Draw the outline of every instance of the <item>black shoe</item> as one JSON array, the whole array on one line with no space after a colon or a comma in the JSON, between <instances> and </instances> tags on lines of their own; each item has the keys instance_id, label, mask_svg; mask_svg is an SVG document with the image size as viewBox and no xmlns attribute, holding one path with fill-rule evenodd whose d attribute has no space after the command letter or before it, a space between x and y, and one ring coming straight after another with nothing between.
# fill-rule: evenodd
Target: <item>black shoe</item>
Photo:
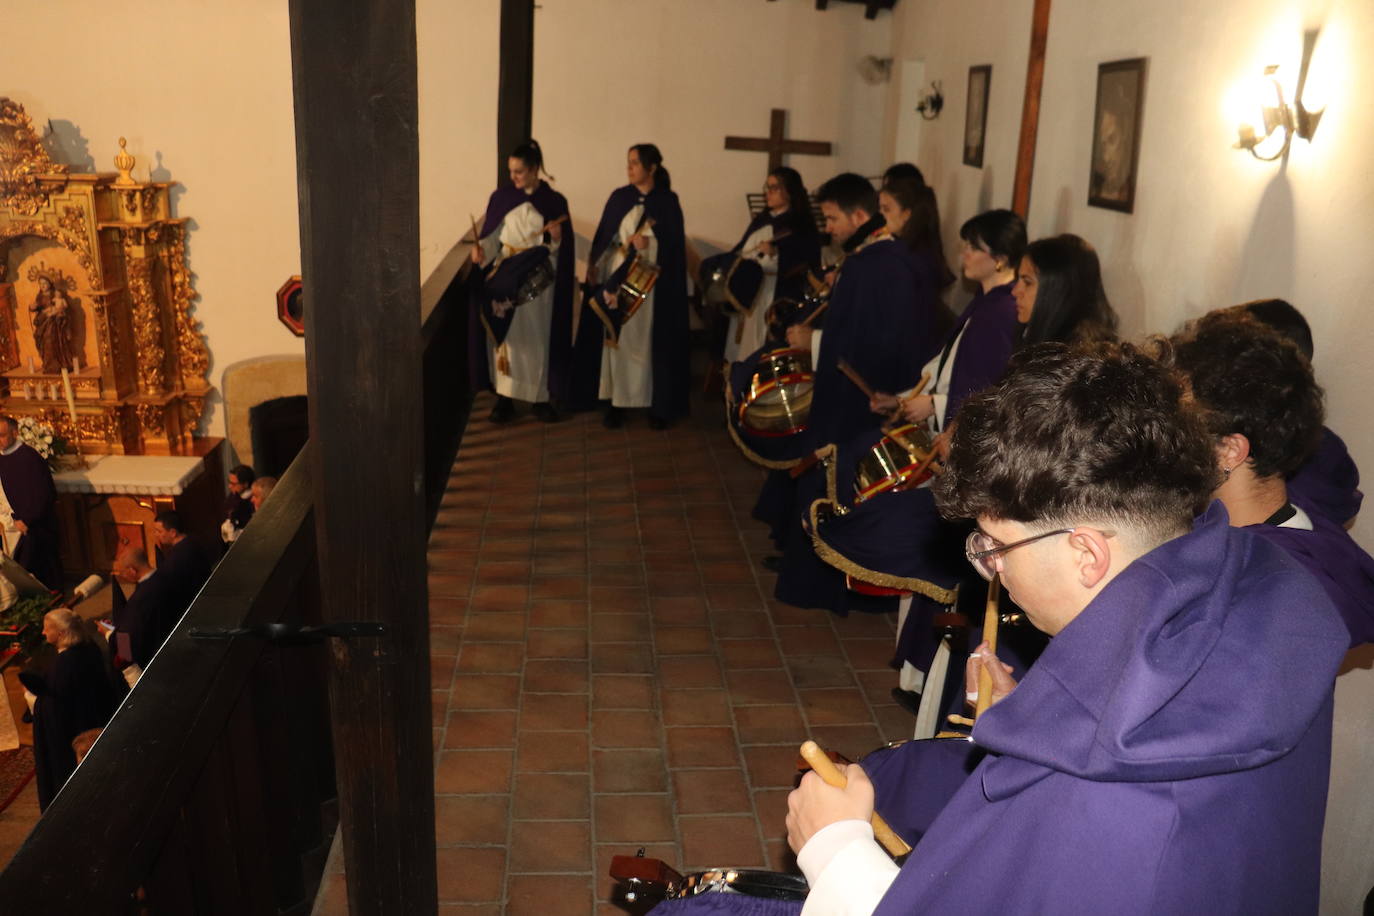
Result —
<instances>
[{"instance_id":1,"label":"black shoe","mask_svg":"<svg viewBox=\"0 0 1374 916\"><path fill-rule=\"evenodd\" d=\"M776 573L780 573L783 567L784 559L781 555L767 555L762 558L760 562L763 567L768 570Z\"/></svg>"},{"instance_id":2,"label":"black shoe","mask_svg":"<svg viewBox=\"0 0 1374 916\"><path fill-rule=\"evenodd\" d=\"M496 403L493 408L488 417L489 422L496 423L504 423L508 422L514 418L515 410L512 399L502 396L498 396Z\"/></svg>"},{"instance_id":3,"label":"black shoe","mask_svg":"<svg viewBox=\"0 0 1374 916\"><path fill-rule=\"evenodd\" d=\"M893 687L891 694L896 703L905 709L913 715L919 715L921 697L920 693L903 689L899 687Z\"/></svg>"},{"instance_id":4,"label":"black shoe","mask_svg":"<svg viewBox=\"0 0 1374 916\"><path fill-rule=\"evenodd\" d=\"M658 431L668 430L673 425L672 421L650 415L648 421L648 425L650 429Z\"/></svg>"},{"instance_id":5,"label":"black shoe","mask_svg":"<svg viewBox=\"0 0 1374 916\"><path fill-rule=\"evenodd\" d=\"M545 402L542 402L533 404L531 412L534 416L541 421L547 423L554 423L561 420L561 416L551 403Z\"/></svg>"},{"instance_id":6,"label":"black shoe","mask_svg":"<svg viewBox=\"0 0 1374 916\"><path fill-rule=\"evenodd\" d=\"M620 428L623 424L623 412L621 408L612 406L607 408L603 416L602 426L608 429L615 429Z\"/></svg>"}]
</instances>

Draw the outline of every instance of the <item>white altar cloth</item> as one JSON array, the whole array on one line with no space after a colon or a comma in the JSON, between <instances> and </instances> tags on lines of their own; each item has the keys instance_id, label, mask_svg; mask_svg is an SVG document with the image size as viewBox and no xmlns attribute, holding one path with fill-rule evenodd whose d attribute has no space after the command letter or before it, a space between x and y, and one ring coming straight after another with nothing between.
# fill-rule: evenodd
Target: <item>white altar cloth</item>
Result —
<instances>
[{"instance_id":1,"label":"white altar cloth","mask_svg":"<svg viewBox=\"0 0 1374 916\"><path fill-rule=\"evenodd\" d=\"M79 493L157 496L177 496L204 471L203 459L198 457L175 456L87 455L87 468L80 470L69 470L54 474L54 482L59 493Z\"/></svg>"}]
</instances>

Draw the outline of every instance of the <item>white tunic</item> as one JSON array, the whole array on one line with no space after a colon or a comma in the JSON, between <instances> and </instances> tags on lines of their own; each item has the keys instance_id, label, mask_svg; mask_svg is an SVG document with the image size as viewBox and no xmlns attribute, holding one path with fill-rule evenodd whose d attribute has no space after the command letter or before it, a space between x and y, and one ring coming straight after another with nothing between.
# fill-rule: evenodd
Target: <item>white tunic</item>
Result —
<instances>
[{"instance_id":1,"label":"white tunic","mask_svg":"<svg viewBox=\"0 0 1374 916\"><path fill-rule=\"evenodd\" d=\"M775 297L778 272L778 257L775 249L771 255L765 255L756 249L760 242L772 240L774 234L772 224L765 224L747 236L742 251L753 251L745 257L758 261L763 269L763 280L752 304L752 310L749 315L732 314L723 357L729 362L736 362L750 355L763 346L767 336L766 312Z\"/></svg>"},{"instance_id":2,"label":"white tunic","mask_svg":"<svg viewBox=\"0 0 1374 916\"><path fill-rule=\"evenodd\" d=\"M614 407L623 408L650 407L653 399L652 324L656 294L651 291L634 316L621 326L618 347L603 346L602 355L599 398L609 399ZM642 204L629 209L610 244L624 244L635 232L643 211ZM659 247L650 226L639 233L649 243L647 248L639 252L640 256L657 263ZM608 266L608 275L619 268L629 254L616 254Z\"/></svg>"},{"instance_id":3,"label":"white tunic","mask_svg":"<svg viewBox=\"0 0 1374 916\"><path fill-rule=\"evenodd\" d=\"M548 401L548 355L555 283L551 285L534 300L516 308L505 340L499 349L487 338L488 359L493 387L498 395L535 403ZM525 202L508 212L497 230L481 240L485 265L490 265L502 250L508 255L515 251L543 244L544 218L531 203ZM549 242L551 260L556 272L559 242ZM500 354L509 362L509 375L498 368Z\"/></svg>"}]
</instances>

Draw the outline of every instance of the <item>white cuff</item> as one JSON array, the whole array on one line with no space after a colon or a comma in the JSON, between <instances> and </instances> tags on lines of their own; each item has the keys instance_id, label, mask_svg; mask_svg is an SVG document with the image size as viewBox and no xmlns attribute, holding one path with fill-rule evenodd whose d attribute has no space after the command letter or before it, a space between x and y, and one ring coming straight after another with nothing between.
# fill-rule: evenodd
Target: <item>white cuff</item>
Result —
<instances>
[{"instance_id":1,"label":"white cuff","mask_svg":"<svg viewBox=\"0 0 1374 916\"><path fill-rule=\"evenodd\" d=\"M943 430L943 420L948 403L948 394L934 393L931 395L933 403L933 410L932 419L933 428L937 431Z\"/></svg>"},{"instance_id":2,"label":"white cuff","mask_svg":"<svg viewBox=\"0 0 1374 916\"><path fill-rule=\"evenodd\" d=\"M852 819L833 823L814 834L797 856L798 865L808 880L810 890L801 916L870 916L899 873L899 868L874 841L871 825L867 822Z\"/></svg>"},{"instance_id":3,"label":"white cuff","mask_svg":"<svg viewBox=\"0 0 1374 916\"><path fill-rule=\"evenodd\" d=\"M817 366L819 362L821 346L822 331L818 330L813 330L810 341L810 347L813 367Z\"/></svg>"}]
</instances>

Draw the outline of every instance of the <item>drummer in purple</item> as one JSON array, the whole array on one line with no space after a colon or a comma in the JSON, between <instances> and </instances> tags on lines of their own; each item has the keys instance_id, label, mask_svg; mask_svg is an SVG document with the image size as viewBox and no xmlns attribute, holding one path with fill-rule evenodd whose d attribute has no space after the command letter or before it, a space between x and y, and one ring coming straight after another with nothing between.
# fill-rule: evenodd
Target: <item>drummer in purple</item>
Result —
<instances>
[{"instance_id":1,"label":"drummer in purple","mask_svg":"<svg viewBox=\"0 0 1374 916\"><path fill-rule=\"evenodd\" d=\"M831 788L809 773L789 799L788 838L812 887L804 913L1070 913L1315 912L1331 737L1332 683L1349 637L1320 584L1282 550L1229 521L1218 503L1193 520L1218 478L1211 438L1173 374L1129 345L1103 344L1090 353L1047 343L1022 352L1001 384L966 401L936 495L943 513L978 520L969 559L996 571L1033 623L1054 639L1018 685L995 664L999 701L978 719L972 738L989 753L955 794L900 870L871 839L872 787L858 766L846 767L847 788Z\"/></svg>"}]
</instances>

